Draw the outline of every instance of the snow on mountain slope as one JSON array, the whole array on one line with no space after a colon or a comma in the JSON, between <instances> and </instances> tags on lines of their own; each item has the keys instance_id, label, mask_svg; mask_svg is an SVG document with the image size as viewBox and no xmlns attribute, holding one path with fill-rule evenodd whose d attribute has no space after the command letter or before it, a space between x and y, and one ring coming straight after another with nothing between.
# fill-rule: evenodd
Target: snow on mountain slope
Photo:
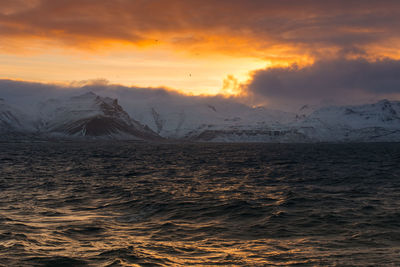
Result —
<instances>
[{"instance_id":1,"label":"snow on mountain slope","mask_svg":"<svg viewBox=\"0 0 400 267\"><path fill-rule=\"evenodd\" d=\"M296 113L296 119L298 120L302 120L311 114L318 109L318 106L314 105L310 105L306 104L307 105L303 105Z\"/></svg>"},{"instance_id":2,"label":"snow on mountain slope","mask_svg":"<svg viewBox=\"0 0 400 267\"><path fill-rule=\"evenodd\" d=\"M376 103L356 106L334 106L322 108L315 111L301 121L292 125L297 128L299 132L304 134L317 141L386 141L400 140L400 102L394 101L383 100Z\"/></svg>"},{"instance_id":3,"label":"snow on mountain slope","mask_svg":"<svg viewBox=\"0 0 400 267\"><path fill-rule=\"evenodd\" d=\"M32 131L33 129L32 122L27 119L27 116L17 109L7 104L4 99L0 99L0 132L13 132Z\"/></svg>"},{"instance_id":4,"label":"snow on mountain slope","mask_svg":"<svg viewBox=\"0 0 400 267\"><path fill-rule=\"evenodd\" d=\"M398 127L400 122L400 113L398 113L400 106L400 102L391 102L387 100L383 100L373 104L354 106L328 107L317 110L305 118L305 122L322 121L326 124L337 126L337 125L354 128L377 127L381 126L388 127Z\"/></svg>"},{"instance_id":5,"label":"snow on mountain slope","mask_svg":"<svg viewBox=\"0 0 400 267\"><path fill-rule=\"evenodd\" d=\"M45 102L40 105L41 131L60 135L78 137L102 137L122 139L159 139L158 135L153 132L149 128L134 120L123 110L116 99L112 99L107 97L103 98L91 92L82 95L73 97L66 99L52 99Z\"/></svg>"},{"instance_id":6,"label":"snow on mountain slope","mask_svg":"<svg viewBox=\"0 0 400 267\"><path fill-rule=\"evenodd\" d=\"M223 100L195 101L191 103L174 103L162 102L157 99L148 101L144 103L136 103L133 100L123 107L131 114L134 114L139 120L164 137L177 139L188 138L209 129L225 129L234 127L249 128L259 127L265 125L274 125L291 122L295 120L295 114L279 111L270 110L263 108L254 108L238 103Z\"/></svg>"},{"instance_id":7,"label":"snow on mountain slope","mask_svg":"<svg viewBox=\"0 0 400 267\"><path fill-rule=\"evenodd\" d=\"M383 141L400 141L400 102L384 100L372 104L353 106L333 106L321 108L306 106L296 114L259 107L254 108L231 100L217 97L182 99L176 96L172 97L164 92L161 96L131 97L128 92L121 98L121 104L115 99L107 97L101 97L93 93L85 93L78 96L47 100L39 105L39 112L32 112L32 118L12 107L6 104L4 100L0 100L0 132L4 137L6 132L28 132L32 135L45 138L49 135L53 137L77 137L152 140L158 140L162 137L177 140L215 142L360 142ZM32 123L34 116L39 117L36 124Z\"/></svg>"},{"instance_id":8,"label":"snow on mountain slope","mask_svg":"<svg viewBox=\"0 0 400 267\"><path fill-rule=\"evenodd\" d=\"M34 122L27 115L16 108L12 106L7 103L2 99L0 99L0 141L18 141L23 139L27 139L31 140L36 138L37 130L34 126Z\"/></svg>"},{"instance_id":9,"label":"snow on mountain slope","mask_svg":"<svg viewBox=\"0 0 400 267\"><path fill-rule=\"evenodd\" d=\"M196 128L186 134L184 138L195 141L228 142L340 142L400 141L400 102L391 102L386 99L374 104L355 106L334 106L317 109L312 112L313 107L306 107L307 113L294 115L286 114L275 113L267 110L260 110L254 109L249 112L250 118L243 115L247 114L241 110L241 118L246 118L246 120L238 119L237 121L233 120L228 123L210 124ZM259 115L256 111L260 111ZM279 119L286 118L286 120Z\"/></svg>"}]
</instances>

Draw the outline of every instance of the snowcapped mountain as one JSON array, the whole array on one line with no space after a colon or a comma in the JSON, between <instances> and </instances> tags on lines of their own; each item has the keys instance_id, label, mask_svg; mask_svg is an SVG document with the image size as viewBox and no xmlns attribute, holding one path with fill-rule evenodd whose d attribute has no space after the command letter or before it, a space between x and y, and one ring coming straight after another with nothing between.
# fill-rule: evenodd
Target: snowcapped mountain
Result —
<instances>
[{"instance_id":1,"label":"snowcapped mountain","mask_svg":"<svg viewBox=\"0 0 400 267\"><path fill-rule=\"evenodd\" d=\"M181 111L180 132L180 139L194 141L217 142L361 142L384 141L400 141L400 102L383 100L373 104L354 106L333 106L320 108L305 106L296 114L259 108L254 108L243 105L198 105ZM168 122L171 117L163 117L160 113L156 113L154 121L160 120L160 124ZM166 131L160 134L168 134ZM151 120L148 125L152 125Z\"/></svg>"},{"instance_id":2,"label":"snowcapped mountain","mask_svg":"<svg viewBox=\"0 0 400 267\"><path fill-rule=\"evenodd\" d=\"M354 106L328 107L319 109L307 116L304 122L309 122L322 121L326 124L333 126L341 125L341 126L354 128L377 127L381 126L384 127L399 127L400 117L400 102L391 102L387 100L383 100L373 104Z\"/></svg>"},{"instance_id":3,"label":"snowcapped mountain","mask_svg":"<svg viewBox=\"0 0 400 267\"><path fill-rule=\"evenodd\" d=\"M285 112L266 109L262 107L253 108L245 106L247 107L241 107L241 110L237 109L233 112L227 111L219 113L212 123L204 123L187 132L183 138L194 141L232 142L276 142L282 139L282 133L285 133L285 140L289 135L292 140L302 141L302 137L291 131L286 125L295 121L295 114ZM216 108L216 113L219 111Z\"/></svg>"},{"instance_id":4,"label":"snowcapped mountain","mask_svg":"<svg viewBox=\"0 0 400 267\"><path fill-rule=\"evenodd\" d=\"M332 106L319 109L307 116L301 121L292 125L300 132L304 134L316 141L400 141L400 102L394 101L383 100L376 103L356 106Z\"/></svg>"},{"instance_id":5,"label":"snowcapped mountain","mask_svg":"<svg viewBox=\"0 0 400 267\"><path fill-rule=\"evenodd\" d=\"M21 123L19 117L15 111L11 107L7 105L3 99L0 99L0 131L10 131L15 129L21 127Z\"/></svg>"},{"instance_id":6,"label":"snowcapped mountain","mask_svg":"<svg viewBox=\"0 0 400 267\"><path fill-rule=\"evenodd\" d=\"M101 97L91 92L81 95L65 99L51 99L41 104L39 108L40 124L40 132L49 133L55 136L76 137L88 137L122 139L155 140L160 138L151 129L134 120L122 109L117 100L106 97Z\"/></svg>"},{"instance_id":7,"label":"snowcapped mountain","mask_svg":"<svg viewBox=\"0 0 400 267\"><path fill-rule=\"evenodd\" d=\"M371 104L352 106L333 106L318 108L305 105L297 114L257 107L253 107L221 98L200 98L187 101L168 99L169 96L141 98L124 97L121 104L115 98L103 97L90 92L76 96L45 100L38 105L37 111L26 114L8 104L4 100L0 100L0 138L7 140L11 137L36 138L72 138L142 140L176 140L210 142L371 142L400 141L400 102L384 100Z\"/></svg>"},{"instance_id":8,"label":"snowcapped mountain","mask_svg":"<svg viewBox=\"0 0 400 267\"><path fill-rule=\"evenodd\" d=\"M307 105L303 105L296 113L296 118L297 120L301 120L308 116L318 109L318 106L312 105L305 104Z\"/></svg>"},{"instance_id":9,"label":"snowcapped mountain","mask_svg":"<svg viewBox=\"0 0 400 267\"><path fill-rule=\"evenodd\" d=\"M36 139L36 129L33 120L29 118L29 116L18 109L7 103L4 99L0 99L0 141L5 141L27 139Z\"/></svg>"},{"instance_id":10,"label":"snowcapped mountain","mask_svg":"<svg viewBox=\"0 0 400 267\"><path fill-rule=\"evenodd\" d=\"M266 109L262 107L254 108L247 106L243 104L225 101L211 101L209 102L201 101L190 103L175 103L171 105L167 103L159 103L150 101L140 108L140 104L136 104L131 107L127 105L124 108L137 116L141 122L147 125L153 130L165 138L195 140L197 136L202 134L202 132L210 130L225 130L234 128L249 129L256 127L272 126L295 121L295 114L285 112Z\"/></svg>"},{"instance_id":11,"label":"snowcapped mountain","mask_svg":"<svg viewBox=\"0 0 400 267\"><path fill-rule=\"evenodd\" d=\"M0 132L4 133L7 132L17 132L32 131L33 129L32 122L28 120L28 117L16 108L11 106L6 103L4 99L0 99Z\"/></svg>"}]
</instances>

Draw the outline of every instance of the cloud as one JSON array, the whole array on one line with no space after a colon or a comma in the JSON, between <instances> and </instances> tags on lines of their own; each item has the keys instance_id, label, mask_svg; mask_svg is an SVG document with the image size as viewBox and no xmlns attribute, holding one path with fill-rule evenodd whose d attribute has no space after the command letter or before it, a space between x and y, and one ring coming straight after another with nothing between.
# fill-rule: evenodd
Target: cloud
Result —
<instances>
[{"instance_id":1,"label":"cloud","mask_svg":"<svg viewBox=\"0 0 400 267\"><path fill-rule=\"evenodd\" d=\"M255 71L248 83L242 86L247 93L259 101L264 101L276 106L281 106L300 105L308 103L320 103L326 101L334 103L350 103L366 101L367 99L374 100L386 97L398 98L400 95L400 60L384 59L371 61L361 58L352 59L340 58L316 61L313 65L302 68L295 65L288 67L278 67Z\"/></svg>"},{"instance_id":2,"label":"cloud","mask_svg":"<svg viewBox=\"0 0 400 267\"><path fill-rule=\"evenodd\" d=\"M310 0L254 0L250 1L238 0L66 0L2 0L0 7L0 54L27 52L29 49L53 55L67 47L79 49L98 48L107 52L110 44L119 43L125 45L150 46L161 46L160 51L170 50L192 52L201 57L218 60L212 52L260 58L264 62L280 63L284 66L296 62L300 64L287 67L272 67L254 72L250 81L241 85L230 75L224 80L222 92L237 92L241 87L249 98L234 100L257 104L267 103L278 108L282 105L294 105L327 100L335 102L361 102L369 99L387 97L398 97L399 93L400 25L400 2L396 0L340 0L332 1ZM42 98L74 93L90 89L120 98L129 95L128 99L152 98L164 101L191 103L195 99L160 88L121 87L108 84L103 81L79 83L68 86L62 86L4 81L0 81L0 96L14 100L28 99L38 101ZM23 61L11 71L3 71L5 77L33 77L21 74L29 67L42 71L40 62L28 63ZM50 73L68 70L61 60L56 64L57 59L49 62L53 64ZM79 54L82 69L89 60ZM153 49L149 52L159 61L163 60ZM107 76L102 72L88 77ZM171 56L167 65L171 68L170 61L179 59ZM150 64L149 71L154 74L154 66ZM125 66L120 70L129 71L129 66ZM75 76L64 80L80 79ZM304 62L314 64L303 67ZM211 59L206 68L213 64ZM169 73L162 68L162 73Z\"/></svg>"},{"instance_id":3,"label":"cloud","mask_svg":"<svg viewBox=\"0 0 400 267\"><path fill-rule=\"evenodd\" d=\"M205 105L218 103L222 103L241 106L240 99L232 97L223 97L222 95L210 96L190 96L165 88L130 87L109 83L105 80L92 80L72 83L69 85L61 85L0 79L0 98L5 100L8 103L28 113L35 113L39 105L47 100L54 98L64 98L78 95L89 92L93 92L101 96L117 98L124 109L134 117L139 113L147 110L151 107L156 107L160 110L179 110L184 107L191 107L197 105Z\"/></svg>"},{"instance_id":4,"label":"cloud","mask_svg":"<svg viewBox=\"0 0 400 267\"><path fill-rule=\"evenodd\" d=\"M250 1L236 0L184 0L138 0L134 1L126 0L25 0L12 1L6 0L0 8L0 35L4 38L34 38L55 40L71 46L79 47L113 41L130 43L139 45L160 43L174 46L183 50L197 49L222 51L228 53L244 53L251 54L254 50L258 56L273 58L278 52L290 55L305 53L322 55L327 49L336 51L348 47L367 48L377 44L387 47L399 46L400 2L392 0L343 0L331 1L309 0L302 1L294 0L254 0Z\"/></svg>"},{"instance_id":5,"label":"cloud","mask_svg":"<svg viewBox=\"0 0 400 267\"><path fill-rule=\"evenodd\" d=\"M371 62L361 59L348 60L344 59L317 62L313 65L303 68L295 66L278 68L278 67L255 71L251 79L245 84L240 84L232 77L226 78L226 83L233 83L236 90L240 87L244 94L230 97L226 97L222 95L210 96L190 96L165 88L131 87L115 84L111 84L106 80L91 80L62 85L0 79L0 97L10 104L28 113L34 114L37 110L40 103L52 98L62 98L74 96L89 92L93 92L101 96L117 98L122 107L133 117L140 119L141 114L148 112L151 107L156 107L159 112L168 113L172 111L179 113L183 110L190 110L196 107L209 105L232 110L241 110L246 106L257 106L264 105L268 108L287 111L293 111L306 104L326 105L331 104L362 104L387 98L393 100L400 100L400 61L387 59Z\"/></svg>"},{"instance_id":6,"label":"cloud","mask_svg":"<svg viewBox=\"0 0 400 267\"><path fill-rule=\"evenodd\" d=\"M35 82L20 81L4 79L0 79L0 98L4 99L9 103L24 107L24 105L29 106L29 102L34 105L52 98L66 97L84 93L91 91L100 94L107 96L123 97L125 95L130 94L132 98L143 99L155 96L180 96L179 93L162 88L150 88L132 87L110 84L107 80L103 79L88 80L77 82L73 82L69 84L50 84ZM186 97L183 94L182 97Z\"/></svg>"}]
</instances>

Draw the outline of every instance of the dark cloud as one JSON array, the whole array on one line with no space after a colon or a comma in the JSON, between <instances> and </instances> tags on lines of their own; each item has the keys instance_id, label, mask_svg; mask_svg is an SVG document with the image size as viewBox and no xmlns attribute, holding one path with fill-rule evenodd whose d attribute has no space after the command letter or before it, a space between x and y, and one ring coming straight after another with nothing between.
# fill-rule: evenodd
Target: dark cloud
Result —
<instances>
[{"instance_id":1,"label":"dark cloud","mask_svg":"<svg viewBox=\"0 0 400 267\"><path fill-rule=\"evenodd\" d=\"M0 79L0 98L26 112L35 112L39 104L47 100L54 98L61 98L74 96L89 92L93 92L101 96L105 96L119 99L120 104L128 111L145 109L149 103L153 103L155 107L175 109L178 107L218 103L228 103L242 105L239 99L224 97L220 95L212 96L189 96L163 88L130 87L112 84L108 84L105 80L84 81L62 86L54 84L48 84Z\"/></svg>"},{"instance_id":2,"label":"dark cloud","mask_svg":"<svg viewBox=\"0 0 400 267\"><path fill-rule=\"evenodd\" d=\"M193 46L209 50L221 49L228 53L237 53L251 54L252 50L257 50L257 56L281 62L294 61L302 62L300 54L310 55L317 63L308 67L271 68L254 72L253 79L243 86L255 99L275 104L286 103L303 103L332 99L336 101L361 101L365 98L382 97L399 94L399 83L400 71L399 62L393 58L399 57L400 39L400 2L396 0L340 0L332 1L310 0L251 0L134 0L3 0L0 6L0 35L3 41L0 45L0 50L8 45L14 48L16 43L4 41L15 37L56 40L78 47L88 42L97 42L113 40L135 43L152 40L152 44L165 43L176 46L185 50ZM138 97L152 97L155 91L144 88L119 88L118 92L136 93ZM49 93L69 91L53 86L45 87ZM159 89L158 93L168 98L173 93L164 89ZM111 85L90 85L97 90L103 88L110 89ZM20 84L18 86L39 87L43 90L42 85L28 84ZM18 42L24 49L31 43L27 42ZM393 59L373 60L381 56L391 57ZM174 95L173 99L178 99L182 95ZM11 96L18 91L9 91ZM88 87L78 87L83 90Z\"/></svg>"},{"instance_id":3,"label":"dark cloud","mask_svg":"<svg viewBox=\"0 0 400 267\"><path fill-rule=\"evenodd\" d=\"M400 60L385 59L374 61L368 61L362 58L352 59L339 58L339 59L317 61L311 66L300 68L295 65L288 67L270 68L263 70L254 71L252 78L244 87L247 92L251 95L277 105L283 105L311 103L317 103L325 100L342 103L350 103L354 101L365 101L366 98L374 99L380 99L384 97L400 95Z\"/></svg>"},{"instance_id":4,"label":"dark cloud","mask_svg":"<svg viewBox=\"0 0 400 267\"><path fill-rule=\"evenodd\" d=\"M96 93L123 98L128 95L133 98L143 99L162 96L166 98L171 97L185 96L173 91L167 90L169 89L159 88L129 87L118 85L109 84L107 80L91 80L78 82L74 82L69 85L65 85L49 84L34 82L19 81L4 79L0 79L0 97L13 104L22 105L29 105L29 103L35 104L53 98L72 96L92 91Z\"/></svg>"},{"instance_id":5,"label":"dark cloud","mask_svg":"<svg viewBox=\"0 0 400 267\"><path fill-rule=\"evenodd\" d=\"M99 95L117 98L124 109L132 114L149 108L149 104L162 110L178 110L183 107L190 107L198 105L216 105L223 106L228 104L240 108L244 105L259 105L266 104L268 108L281 110L292 111L305 104L316 104L320 105L333 104L361 104L387 98L400 101L400 61L386 59L381 61L371 62L362 59L350 60L338 60L320 61L309 67L301 68L294 66L286 68L273 68L255 71L247 84L238 85L248 94L235 97L225 97L221 95L211 96L189 96L163 88L154 88L132 87L110 84L104 81L85 81L63 86L58 85L0 79L0 97L10 104L18 107L28 113L34 113L40 103L52 98L59 98L75 96L88 92L93 92Z\"/></svg>"},{"instance_id":6,"label":"dark cloud","mask_svg":"<svg viewBox=\"0 0 400 267\"><path fill-rule=\"evenodd\" d=\"M400 18L400 2L390 0L340 0L334 1L306 0L302 1L294 0L254 0L250 1L240 0L184 0L57 0L18 0L18 5L13 1L6 0L0 8L0 34L4 36L34 36L60 40L77 44L98 39L111 40L121 40L134 43L155 38L177 45L182 45L181 40L185 40L184 47L189 43L200 44L206 40L205 36L230 36L251 41L253 45L247 49L266 49L276 45L286 45L297 46L310 52L327 47L341 48L351 46L356 47L385 41L399 37ZM227 44L235 47L234 41Z\"/></svg>"}]
</instances>

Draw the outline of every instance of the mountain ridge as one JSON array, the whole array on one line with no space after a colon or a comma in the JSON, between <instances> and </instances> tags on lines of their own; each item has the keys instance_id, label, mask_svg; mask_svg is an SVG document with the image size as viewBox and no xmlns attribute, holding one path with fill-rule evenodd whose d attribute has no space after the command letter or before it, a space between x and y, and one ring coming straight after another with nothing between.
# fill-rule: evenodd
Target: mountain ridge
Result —
<instances>
[{"instance_id":1,"label":"mountain ridge","mask_svg":"<svg viewBox=\"0 0 400 267\"><path fill-rule=\"evenodd\" d=\"M269 110L263 107L251 107L237 103L196 103L192 105L177 105L168 108L149 102L138 107L132 106L136 103L120 105L117 98L103 97L91 92L87 92L79 95L55 99L48 99L38 104L37 117L27 115L8 104L5 99L0 99L0 131L6 139L11 135L26 134L44 138L77 139L95 139L162 141L162 140L204 142L349 142L400 141L400 102L385 99L372 104L341 106L332 106L317 108L305 105L296 113L273 110ZM125 110L131 110L130 114Z\"/></svg>"}]
</instances>

